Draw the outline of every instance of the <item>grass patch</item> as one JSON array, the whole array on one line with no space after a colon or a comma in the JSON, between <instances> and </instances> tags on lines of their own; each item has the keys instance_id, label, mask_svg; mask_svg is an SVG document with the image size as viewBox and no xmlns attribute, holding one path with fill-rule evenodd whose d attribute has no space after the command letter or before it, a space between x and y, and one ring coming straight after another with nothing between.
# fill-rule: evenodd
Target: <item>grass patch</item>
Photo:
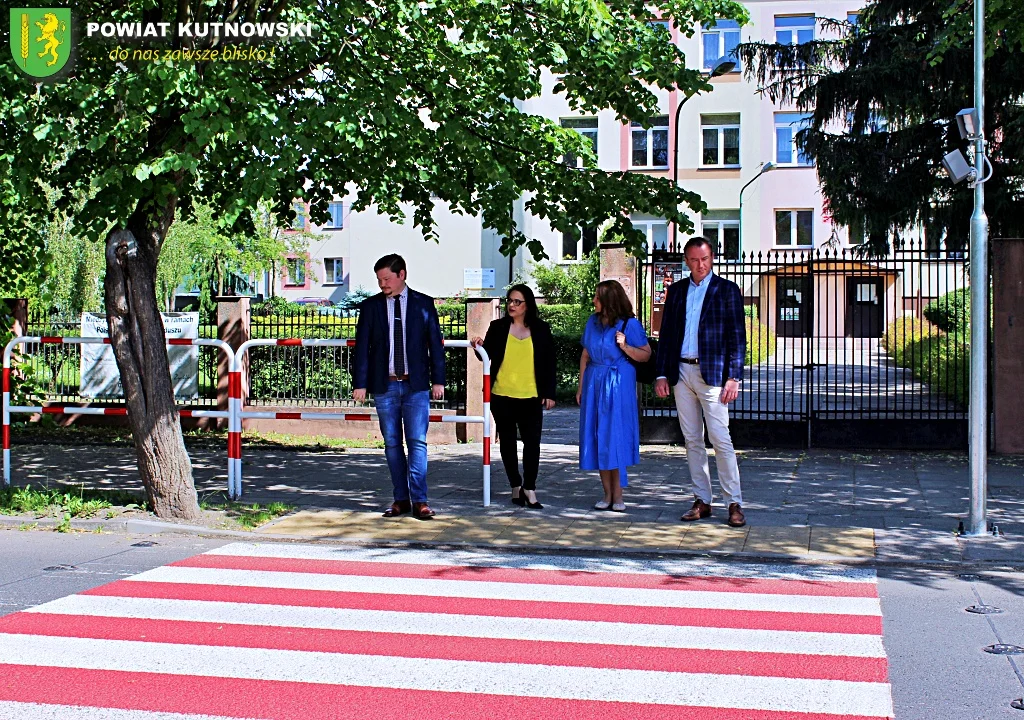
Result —
<instances>
[{"instance_id":1,"label":"grass patch","mask_svg":"<svg viewBox=\"0 0 1024 720\"><path fill-rule=\"evenodd\" d=\"M142 509L144 502L134 494L121 491L93 490L79 487L77 491L66 491L54 489L35 489L30 486L0 489L0 514L11 515L36 514L38 516L49 515L64 516L64 522L69 524L71 518L90 518L102 510L118 505Z\"/></svg>"},{"instance_id":2,"label":"grass patch","mask_svg":"<svg viewBox=\"0 0 1024 720\"><path fill-rule=\"evenodd\" d=\"M321 435L310 436L271 432L245 431L243 435L243 440L246 445L252 447L298 448L305 449L325 448L330 449L353 448L364 448L381 449L385 446L382 439L374 439L371 435L361 439L347 438L338 438Z\"/></svg>"},{"instance_id":3,"label":"grass patch","mask_svg":"<svg viewBox=\"0 0 1024 720\"><path fill-rule=\"evenodd\" d=\"M204 510L219 511L225 512L226 516L241 526L248 529L255 529L281 516L293 511L296 507L280 502L274 502L264 505L257 503L241 503L230 501L215 501L207 497L200 500L200 508Z\"/></svg>"},{"instance_id":4,"label":"grass patch","mask_svg":"<svg viewBox=\"0 0 1024 720\"><path fill-rule=\"evenodd\" d=\"M896 364L910 370L916 379L928 385L930 389L966 407L969 402L970 347L959 334L947 334L928 321L905 316L890 324L883 338L883 345Z\"/></svg>"}]
</instances>

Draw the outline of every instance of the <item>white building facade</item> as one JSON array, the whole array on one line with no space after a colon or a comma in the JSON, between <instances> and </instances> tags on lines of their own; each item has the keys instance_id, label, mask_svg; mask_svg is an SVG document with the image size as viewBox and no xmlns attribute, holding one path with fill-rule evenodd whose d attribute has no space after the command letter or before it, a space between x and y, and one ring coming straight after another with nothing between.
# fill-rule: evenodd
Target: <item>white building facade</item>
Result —
<instances>
[{"instance_id":1,"label":"white building facade","mask_svg":"<svg viewBox=\"0 0 1024 720\"><path fill-rule=\"evenodd\" d=\"M594 144L600 168L613 171L627 170L671 178L678 134L678 180L682 186L701 195L709 210L691 216L696 233L715 241L721 260L737 259L741 254L814 248L830 241L843 248L851 243L847 229L833 225L823 205L815 167L795 148L794 137L806 117L761 95L738 68L710 81L715 90L686 100L678 91L659 92L660 114L650 129L624 125L609 111L585 117L571 111L564 97L552 92L557 79L546 72L541 95L523 102L522 111L551 118L588 136ZM499 296L516 272L528 273L530 261L522 250L511 260L499 253L501 238L475 217L457 215L440 204L434 211L440 243L425 240L412 223L398 224L372 210L352 212L348 198L332 204L330 224L310 227L302 215L297 226L313 234L307 258L292 258L277 276L276 293L289 299L320 298L336 301L360 287L376 292L373 262L388 252L402 253L409 266L409 284L439 298L463 293ZM863 3L856 0L747 0L750 22L741 28L725 20L710 28L697 28L690 38L670 27L673 40L683 51L690 66L708 71L740 42L803 43L823 35L819 17L854 21ZM512 209L523 233L541 241L549 258L563 262L578 261L597 244L598 228L585 228L580 240L565 238L544 220L524 212L522 200ZM674 229L661 217L633 216L633 224L647 233L649 248L665 248ZM767 161L775 167L757 177Z\"/></svg>"}]
</instances>

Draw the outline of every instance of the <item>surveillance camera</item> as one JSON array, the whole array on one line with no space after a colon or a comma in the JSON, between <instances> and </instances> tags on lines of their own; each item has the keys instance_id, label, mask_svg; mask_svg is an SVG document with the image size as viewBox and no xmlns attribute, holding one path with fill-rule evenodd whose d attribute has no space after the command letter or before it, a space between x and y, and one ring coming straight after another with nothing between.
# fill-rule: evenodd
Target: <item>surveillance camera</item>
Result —
<instances>
[{"instance_id":1,"label":"surveillance camera","mask_svg":"<svg viewBox=\"0 0 1024 720\"><path fill-rule=\"evenodd\" d=\"M976 174L975 169L970 166L962 153L958 150L954 150L943 157L942 162L944 168L950 178L954 183L958 183L966 179L972 179Z\"/></svg>"},{"instance_id":2,"label":"surveillance camera","mask_svg":"<svg viewBox=\"0 0 1024 720\"><path fill-rule=\"evenodd\" d=\"M956 118L960 134L963 139L973 139L978 135L979 121L977 111L973 108L966 108L957 113Z\"/></svg>"}]
</instances>

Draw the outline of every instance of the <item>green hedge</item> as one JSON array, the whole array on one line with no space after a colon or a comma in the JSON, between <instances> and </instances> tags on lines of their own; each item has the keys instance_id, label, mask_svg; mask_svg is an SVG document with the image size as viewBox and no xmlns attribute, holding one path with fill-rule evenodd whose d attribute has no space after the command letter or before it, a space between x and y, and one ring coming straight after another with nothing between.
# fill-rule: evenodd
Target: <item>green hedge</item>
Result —
<instances>
[{"instance_id":1,"label":"green hedge","mask_svg":"<svg viewBox=\"0 0 1024 720\"><path fill-rule=\"evenodd\" d=\"M538 313L539 317L549 323L554 334L560 335L581 337L587 321L591 313L590 309L571 304L538 305Z\"/></svg>"},{"instance_id":2,"label":"green hedge","mask_svg":"<svg viewBox=\"0 0 1024 720\"><path fill-rule=\"evenodd\" d=\"M930 322L910 317L903 317L889 325L883 339L883 345L898 366L909 369L916 379L926 384L933 390L967 407L969 399L970 345L963 341L963 331L946 333Z\"/></svg>"},{"instance_id":3,"label":"green hedge","mask_svg":"<svg viewBox=\"0 0 1024 720\"><path fill-rule=\"evenodd\" d=\"M963 288L946 294L926 306L923 312L925 318L943 332L948 333L954 333L966 337L969 328L970 318L970 288Z\"/></svg>"},{"instance_id":4,"label":"green hedge","mask_svg":"<svg viewBox=\"0 0 1024 720\"><path fill-rule=\"evenodd\" d=\"M777 348L776 335L771 329L757 320L755 316L748 315L745 319L747 343L745 363L747 367L759 364L774 354Z\"/></svg>"}]
</instances>

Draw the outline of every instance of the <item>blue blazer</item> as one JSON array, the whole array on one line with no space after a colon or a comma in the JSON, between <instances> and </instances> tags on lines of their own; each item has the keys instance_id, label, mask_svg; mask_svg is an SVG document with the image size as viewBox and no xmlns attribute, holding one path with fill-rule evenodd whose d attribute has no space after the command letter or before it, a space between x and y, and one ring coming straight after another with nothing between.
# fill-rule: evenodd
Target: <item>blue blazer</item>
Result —
<instances>
[{"instance_id":1,"label":"blue blazer","mask_svg":"<svg viewBox=\"0 0 1024 720\"><path fill-rule=\"evenodd\" d=\"M713 274L702 306L698 331L698 356L702 378L709 385L720 388L730 377L742 381L746 348L746 336L742 294L737 284ZM686 324L686 301L690 282L687 278L670 285L664 308L657 349L657 376L666 378L671 387L679 381L679 362Z\"/></svg>"},{"instance_id":2,"label":"blue blazer","mask_svg":"<svg viewBox=\"0 0 1024 720\"><path fill-rule=\"evenodd\" d=\"M409 288L405 321L406 347L409 381L412 391L429 390L432 384L445 384L445 364L443 340L433 298ZM388 320L386 297L382 292L360 303L356 335L353 371L353 387L357 389L365 388L372 394L382 394L388 390L390 345L391 341Z\"/></svg>"}]
</instances>

